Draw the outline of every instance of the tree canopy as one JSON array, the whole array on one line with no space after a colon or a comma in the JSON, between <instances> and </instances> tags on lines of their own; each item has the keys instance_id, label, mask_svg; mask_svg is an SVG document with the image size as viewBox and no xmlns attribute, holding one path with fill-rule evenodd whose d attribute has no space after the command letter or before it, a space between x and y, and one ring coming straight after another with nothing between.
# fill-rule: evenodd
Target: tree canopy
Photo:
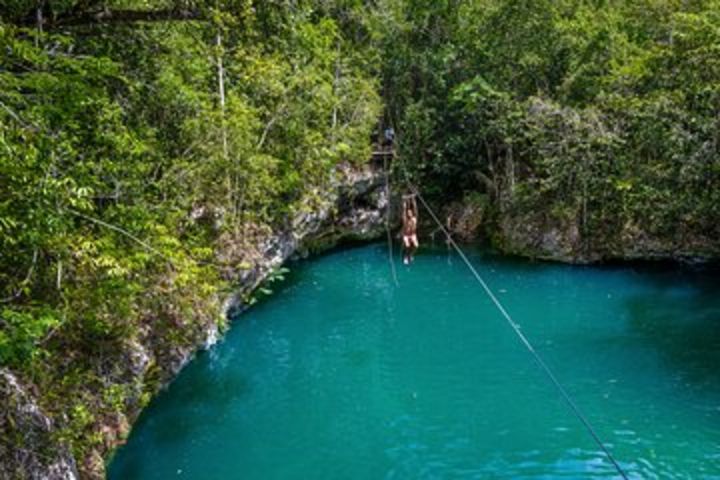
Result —
<instances>
[{"instance_id":1,"label":"tree canopy","mask_svg":"<svg viewBox=\"0 0 720 480\"><path fill-rule=\"evenodd\" d=\"M611 248L621 240L623 231L634 230L661 237L718 239L720 187L718 137L720 129L720 4L716 1L522 1L478 0L426 2L408 0L388 3L393 22L385 22L383 78L386 103L402 134L403 155L423 185L433 186L440 197L452 192L484 192L500 218L517 215L544 216L544 222L580 222L588 249Z\"/></svg>"}]
</instances>

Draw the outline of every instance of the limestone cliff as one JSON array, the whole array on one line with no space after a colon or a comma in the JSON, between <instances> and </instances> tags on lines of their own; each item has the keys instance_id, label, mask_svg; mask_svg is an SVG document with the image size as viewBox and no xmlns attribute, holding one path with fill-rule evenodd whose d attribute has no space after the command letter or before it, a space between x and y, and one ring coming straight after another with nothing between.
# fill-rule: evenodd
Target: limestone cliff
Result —
<instances>
[{"instance_id":1,"label":"limestone cliff","mask_svg":"<svg viewBox=\"0 0 720 480\"><path fill-rule=\"evenodd\" d=\"M702 262L720 259L720 240L711 236L692 233L681 224L676 225L674 231L661 233L649 231L632 222L627 222L619 228L597 231L584 227L581 219L571 215L555 215L546 211L502 211L486 203L467 198L463 201L454 203L444 209L444 213L454 234L460 239L467 242L486 240L503 253L538 259L581 264L617 260L668 260L686 262Z\"/></svg>"},{"instance_id":2,"label":"limestone cliff","mask_svg":"<svg viewBox=\"0 0 720 480\"><path fill-rule=\"evenodd\" d=\"M221 240L217 250L218 264L238 266L224 269L223 275L235 288L235 293L223 302L203 307L214 311L193 312L193 322L184 321L181 312L173 312L173 305L164 305L157 317L170 317L172 328L160 327L163 323L151 318L138 337L127 341L111 360L112 368L103 381L135 391L131 400L124 402L119 414L99 415L100 420L93 423L73 425L76 419L49 417L38 404L39 392L33 390L31 381L26 382L8 370L0 370L0 479L69 480L80 478L104 478L104 462L128 434L131 426L150 397L171 380L199 349L208 348L221 337L223 326L232 310L244 307L252 291L278 267L295 256L302 256L331 247L345 239L370 239L384 233L384 222L387 205L382 172L369 168L340 167L335 172L329 188L309 191L299 212L281 229L257 229L252 245L235 241L231 236ZM99 436L98 446L83 458L75 458L64 437L70 434ZM88 398L84 403L91 411L94 399Z\"/></svg>"}]
</instances>

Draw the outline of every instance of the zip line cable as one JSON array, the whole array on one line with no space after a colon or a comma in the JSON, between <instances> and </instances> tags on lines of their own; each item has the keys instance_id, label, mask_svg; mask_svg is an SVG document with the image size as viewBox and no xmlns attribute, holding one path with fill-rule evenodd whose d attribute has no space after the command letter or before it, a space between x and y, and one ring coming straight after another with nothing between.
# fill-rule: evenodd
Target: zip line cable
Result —
<instances>
[{"instance_id":1,"label":"zip line cable","mask_svg":"<svg viewBox=\"0 0 720 480\"><path fill-rule=\"evenodd\" d=\"M535 349L528 339L522 332L519 325L515 322L505 308L456 242L452 236L420 193L410 182L407 170L403 161L402 168L406 182L410 190L420 201L446 237L448 242L456 251L486 293L532 356L541 369L550 380L571 410L583 425L621 477L625 480L629 478L595 430L589 421L572 399L550 368Z\"/></svg>"}]
</instances>

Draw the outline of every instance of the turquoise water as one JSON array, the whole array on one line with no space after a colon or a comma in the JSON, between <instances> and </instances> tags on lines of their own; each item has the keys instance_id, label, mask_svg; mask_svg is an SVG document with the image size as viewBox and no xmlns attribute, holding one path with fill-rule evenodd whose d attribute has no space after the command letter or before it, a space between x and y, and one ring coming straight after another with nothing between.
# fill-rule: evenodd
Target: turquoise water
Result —
<instances>
[{"instance_id":1,"label":"turquoise water","mask_svg":"<svg viewBox=\"0 0 720 480\"><path fill-rule=\"evenodd\" d=\"M399 288L392 283L384 245L373 245L334 253L306 263L291 265L292 274L273 296L237 319L225 340L189 364L172 385L149 406L108 469L110 479L339 479L618 478L614 471L461 262L442 250L420 255L409 268L398 263ZM691 271L674 267L577 267L512 260L473 251L470 257L633 479L720 479L720 280L716 271Z\"/></svg>"}]
</instances>

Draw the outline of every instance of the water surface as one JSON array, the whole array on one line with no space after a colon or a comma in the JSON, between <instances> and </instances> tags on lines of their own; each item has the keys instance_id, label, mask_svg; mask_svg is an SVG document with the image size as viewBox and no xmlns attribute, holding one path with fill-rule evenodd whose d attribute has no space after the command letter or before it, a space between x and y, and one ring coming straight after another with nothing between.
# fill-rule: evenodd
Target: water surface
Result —
<instances>
[{"instance_id":1,"label":"water surface","mask_svg":"<svg viewBox=\"0 0 720 480\"><path fill-rule=\"evenodd\" d=\"M612 468L459 259L439 250L421 255L409 268L398 263L399 287L393 283L383 244L336 252L309 262L291 265L292 275L273 296L237 319L225 340L189 364L174 382L142 415L125 447L119 450L109 469L110 479L262 479L357 479L618 478ZM669 267L578 267L518 261L473 251L471 259L633 479L720 479L720 284L716 273Z\"/></svg>"}]
</instances>

